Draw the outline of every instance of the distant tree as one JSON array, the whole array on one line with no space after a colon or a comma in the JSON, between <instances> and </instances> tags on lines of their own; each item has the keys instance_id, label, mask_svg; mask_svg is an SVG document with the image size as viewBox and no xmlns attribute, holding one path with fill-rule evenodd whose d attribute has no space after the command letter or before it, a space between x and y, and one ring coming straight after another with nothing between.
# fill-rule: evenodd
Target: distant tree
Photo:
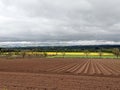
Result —
<instances>
[{"instance_id":1,"label":"distant tree","mask_svg":"<svg viewBox=\"0 0 120 90\"><path fill-rule=\"evenodd\" d=\"M22 54L22 58L25 58L26 54L26 53L27 52L23 51L20 53Z\"/></svg>"},{"instance_id":2,"label":"distant tree","mask_svg":"<svg viewBox=\"0 0 120 90\"><path fill-rule=\"evenodd\" d=\"M7 52L7 57L10 57L14 54L12 52Z\"/></svg>"},{"instance_id":3,"label":"distant tree","mask_svg":"<svg viewBox=\"0 0 120 90\"><path fill-rule=\"evenodd\" d=\"M84 50L84 53L87 58L90 53L89 50Z\"/></svg>"},{"instance_id":4,"label":"distant tree","mask_svg":"<svg viewBox=\"0 0 120 90\"><path fill-rule=\"evenodd\" d=\"M0 49L0 55L4 55L5 53L6 52L2 49Z\"/></svg>"},{"instance_id":5,"label":"distant tree","mask_svg":"<svg viewBox=\"0 0 120 90\"><path fill-rule=\"evenodd\" d=\"M33 50L28 50L28 52L30 52L29 56L34 56L35 49L31 49Z\"/></svg>"},{"instance_id":6,"label":"distant tree","mask_svg":"<svg viewBox=\"0 0 120 90\"><path fill-rule=\"evenodd\" d=\"M100 58L101 58L103 54L102 50L99 50L98 53Z\"/></svg>"},{"instance_id":7,"label":"distant tree","mask_svg":"<svg viewBox=\"0 0 120 90\"><path fill-rule=\"evenodd\" d=\"M65 56L65 52L62 52L63 59Z\"/></svg>"},{"instance_id":8,"label":"distant tree","mask_svg":"<svg viewBox=\"0 0 120 90\"><path fill-rule=\"evenodd\" d=\"M19 55L19 51L17 50L15 50L15 55Z\"/></svg>"},{"instance_id":9,"label":"distant tree","mask_svg":"<svg viewBox=\"0 0 120 90\"><path fill-rule=\"evenodd\" d=\"M114 48L112 52L113 52L114 55L118 58L120 56L120 52L119 48Z\"/></svg>"},{"instance_id":10,"label":"distant tree","mask_svg":"<svg viewBox=\"0 0 120 90\"><path fill-rule=\"evenodd\" d=\"M56 50L56 55L57 57L58 53Z\"/></svg>"},{"instance_id":11,"label":"distant tree","mask_svg":"<svg viewBox=\"0 0 120 90\"><path fill-rule=\"evenodd\" d=\"M43 56L46 57L48 56L47 52L43 52Z\"/></svg>"},{"instance_id":12,"label":"distant tree","mask_svg":"<svg viewBox=\"0 0 120 90\"><path fill-rule=\"evenodd\" d=\"M0 47L0 56L2 53L2 49Z\"/></svg>"}]
</instances>

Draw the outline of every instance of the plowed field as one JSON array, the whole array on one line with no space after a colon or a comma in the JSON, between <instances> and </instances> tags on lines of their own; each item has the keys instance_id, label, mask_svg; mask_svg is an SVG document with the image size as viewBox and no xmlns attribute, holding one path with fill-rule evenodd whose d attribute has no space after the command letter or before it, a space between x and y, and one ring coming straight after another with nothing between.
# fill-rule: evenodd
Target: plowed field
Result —
<instances>
[{"instance_id":1,"label":"plowed field","mask_svg":"<svg viewBox=\"0 0 120 90\"><path fill-rule=\"evenodd\" d=\"M61 58L51 59L47 59L43 58L45 59L15 59L17 60L9 59L0 59L0 90L120 90L120 62L119 60L109 59L71 59Z\"/></svg>"}]
</instances>

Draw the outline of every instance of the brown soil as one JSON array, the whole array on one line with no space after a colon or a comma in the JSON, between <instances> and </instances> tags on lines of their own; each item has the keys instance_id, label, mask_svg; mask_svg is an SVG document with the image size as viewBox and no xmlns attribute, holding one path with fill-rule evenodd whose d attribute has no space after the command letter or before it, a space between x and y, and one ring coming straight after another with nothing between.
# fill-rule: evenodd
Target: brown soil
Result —
<instances>
[{"instance_id":1,"label":"brown soil","mask_svg":"<svg viewBox=\"0 0 120 90\"><path fill-rule=\"evenodd\" d=\"M120 62L119 60L105 59L64 59L60 58L54 59L47 59L43 58L45 59L15 59L17 60L9 59L0 59L0 90L120 90Z\"/></svg>"}]
</instances>

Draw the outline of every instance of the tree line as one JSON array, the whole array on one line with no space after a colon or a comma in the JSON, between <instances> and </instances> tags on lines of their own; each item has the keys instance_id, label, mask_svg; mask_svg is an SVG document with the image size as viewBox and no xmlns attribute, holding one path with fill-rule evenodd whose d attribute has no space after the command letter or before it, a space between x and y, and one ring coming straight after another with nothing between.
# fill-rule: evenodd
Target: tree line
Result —
<instances>
[{"instance_id":1,"label":"tree line","mask_svg":"<svg viewBox=\"0 0 120 90\"><path fill-rule=\"evenodd\" d=\"M16 50L9 49L11 50L7 49L8 50L4 49L0 49L0 55L4 54L3 53L8 53L4 55L8 56L6 57L9 57L13 55L13 53L16 55L21 56L23 58L27 56L28 57L32 56L43 57L47 57L48 56L47 51L42 51L41 53L35 53L35 54L33 53L37 51L38 52L37 49L28 50L24 50L14 49ZM117 58L119 58L120 54L120 49L118 48L114 48L113 47L112 52L116 57ZM98 49L100 50L96 51L98 54L100 58L102 58L104 51L102 49ZM90 51L86 49L81 52L84 52L85 56L88 57L91 51ZM65 57L66 52L65 54L65 52L67 51L63 51L61 52L63 57ZM29 55L31 54L27 54L27 52L31 52L33 54ZM60 51L55 51L56 53L56 57L57 55L57 53Z\"/></svg>"}]
</instances>

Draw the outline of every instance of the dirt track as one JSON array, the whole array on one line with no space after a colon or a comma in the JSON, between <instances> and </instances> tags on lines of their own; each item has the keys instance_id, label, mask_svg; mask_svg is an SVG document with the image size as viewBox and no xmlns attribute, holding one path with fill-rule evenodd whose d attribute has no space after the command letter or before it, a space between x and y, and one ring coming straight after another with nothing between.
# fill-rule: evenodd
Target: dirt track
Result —
<instances>
[{"instance_id":1,"label":"dirt track","mask_svg":"<svg viewBox=\"0 0 120 90\"><path fill-rule=\"evenodd\" d=\"M8 60L10 59L6 60L0 60L0 90L120 90L120 61L118 60L104 60L100 59L94 60L96 59L91 60L83 59L29 59L31 60L26 59L22 60L18 59L14 60Z\"/></svg>"}]
</instances>

